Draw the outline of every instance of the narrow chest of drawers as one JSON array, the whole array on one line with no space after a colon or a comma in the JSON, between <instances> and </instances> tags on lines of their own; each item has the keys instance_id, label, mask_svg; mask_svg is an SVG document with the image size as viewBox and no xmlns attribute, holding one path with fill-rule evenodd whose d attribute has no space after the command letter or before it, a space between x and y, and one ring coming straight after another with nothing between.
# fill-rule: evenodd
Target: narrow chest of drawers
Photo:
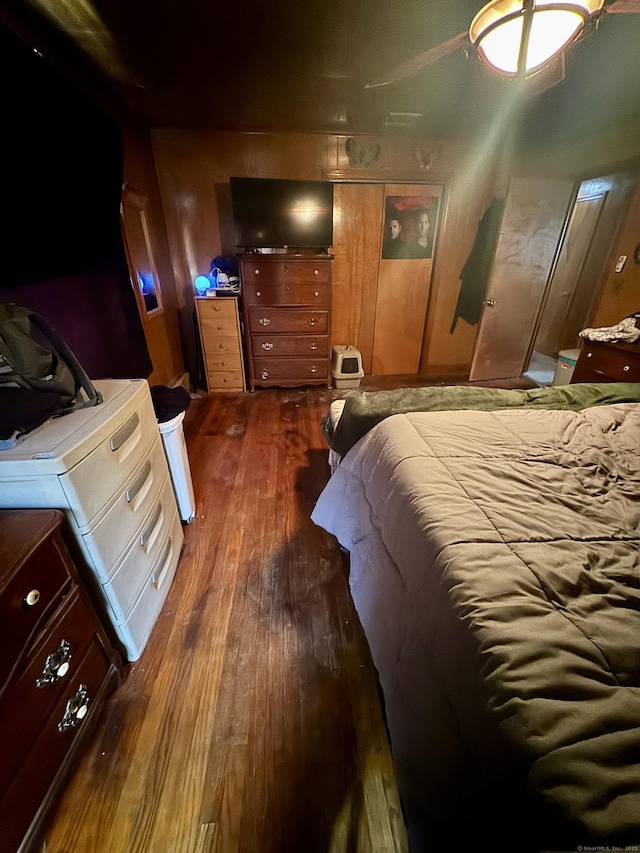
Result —
<instances>
[{"instance_id":1,"label":"narrow chest of drawers","mask_svg":"<svg viewBox=\"0 0 640 853\"><path fill-rule=\"evenodd\" d=\"M120 682L121 660L111 645L84 590L60 530L65 516L59 510L0 510L0 756L0 827L0 851L21 851L34 849L45 821L94 726L109 694Z\"/></svg>"},{"instance_id":2,"label":"narrow chest of drawers","mask_svg":"<svg viewBox=\"0 0 640 853\"><path fill-rule=\"evenodd\" d=\"M332 293L332 271L333 255L294 255L278 254L272 255L243 257L240 261L245 327L245 339L248 359L249 389L254 390L256 386L276 386L287 387L325 384L331 388L330 356Z\"/></svg>"},{"instance_id":3,"label":"narrow chest of drawers","mask_svg":"<svg viewBox=\"0 0 640 853\"><path fill-rule=\"evenodd\" d=\"M245 391L245 381L239 311L238 298L229 296L216 298L198 297L195 300L208 392L228 391Z\"/></svg>"}]
</instances>

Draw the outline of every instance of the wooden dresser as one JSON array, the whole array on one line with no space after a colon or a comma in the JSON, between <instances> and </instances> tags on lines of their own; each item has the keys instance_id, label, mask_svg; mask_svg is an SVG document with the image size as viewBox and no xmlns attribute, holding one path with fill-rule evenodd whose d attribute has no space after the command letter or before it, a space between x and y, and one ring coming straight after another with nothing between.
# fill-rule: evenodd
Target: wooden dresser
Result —
<instances>
[{"instance_id":1,"label":"wooden dresser","mask_svg":"<svg viewBox=\"0 0 640 853\"><path fill-rule=\"evenodd\" d=\"M640 343L628 344L584 340L578 360L571 379L571 383L634 382L640 382Z\"/></svg>"},{"instance_id":2,"label":"wooden dresser","mask_svg":"<svg viewBox=\"0 0 640 853\"><path fill-rule=\"evenodd\" d=\"M60 510L0 510L0 852L5 853L35 849L45 821L92 730L108 696L120 682L121 662L107 637L82 586L60 530L65 517Z\"/></svg>"},{"instance_id":3,"label":"wooden dresser","mask_svg":"<svg viewBox=\"0 0 640 853\"><path fill-rule=\"evenodd\" d=\"M271 255L248 255L240 258L241 283L245 323L245 335L248 364L249 387L252 392L256 386L276 386L289 387L324 384L331 388L330 356L331 351L332 266L333 256L325 254L275 254Z\"/></svg>"},{"instance_id":4,"label":"wooden dresser","mask_svg":"<svg viewBox=\"0 0 640 853\"><path fill-rule=\"evenodd\" d=\"M246 388L240 326L238 297L196 297L195 301L208 391L212 392L225 391L244 391Z\"/></svg>"}]
</instances>

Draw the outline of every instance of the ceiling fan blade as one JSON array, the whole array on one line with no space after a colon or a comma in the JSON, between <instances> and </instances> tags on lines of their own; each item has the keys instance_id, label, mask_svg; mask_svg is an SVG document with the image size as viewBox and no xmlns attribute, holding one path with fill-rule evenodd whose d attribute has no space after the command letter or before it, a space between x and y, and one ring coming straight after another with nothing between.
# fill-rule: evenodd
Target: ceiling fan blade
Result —
<instances>
[{"instance_id":1,"label":"ceiling fan blade","mask_svg":"<svg viewBox=\"0 0 640 853\"><path fill-rule=\"evenodd\" d=\"M368 89L385 87L409 77L434 64L457 50L470 44L467 30L416 56L397 67L384 76L366 84L363 88Z\"/></svg>"},{"instance_id":2,"label":"ceiling fan blade","mask_svg":"<svg viewBox=\"0 0 640 853\"><path fill-rule=\"evenodd\" d=\"M633 14L640 14L640 0L616 0L612 4L605 7L605 11L608 13Z\"/></svg>"}]
</instances>

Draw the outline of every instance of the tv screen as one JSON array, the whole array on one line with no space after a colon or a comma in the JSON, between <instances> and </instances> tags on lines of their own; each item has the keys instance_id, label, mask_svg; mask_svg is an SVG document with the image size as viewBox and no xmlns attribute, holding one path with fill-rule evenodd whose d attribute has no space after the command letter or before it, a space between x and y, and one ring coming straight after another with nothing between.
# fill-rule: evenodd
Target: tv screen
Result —
<instances>
[{"instance_id":1,"label":"tv screen","mask_svg":"<svg viewBox=\"0 0 640 853\"><path fill-rule=\"evenodd\" d=\"M230 177L232 207L236 233L236 245L245 249L258 248L301 248L326 249L333 244L333 186L330 182Z\"/></svg>"}]
</instances>

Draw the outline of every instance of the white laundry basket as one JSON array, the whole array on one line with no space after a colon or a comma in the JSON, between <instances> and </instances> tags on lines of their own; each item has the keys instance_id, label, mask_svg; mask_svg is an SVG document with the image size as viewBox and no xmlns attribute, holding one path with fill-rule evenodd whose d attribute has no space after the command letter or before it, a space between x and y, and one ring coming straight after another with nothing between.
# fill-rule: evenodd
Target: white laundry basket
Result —
<instances>
[{"instance_id":1,"label":"white laundry basket","mask_svg":"<svg viewBox=\"0 0 640 853\"><path fill-rule=\"evenodd\" d=\"M165 454L167 458L171 477L181 519L185 522L189 522L195 517L195 500L188 457L182 424L184 417L184 412L180 412L176 417L164 422L159 422L159 428L162 438Z\"/></svg>"}]
</instances>

